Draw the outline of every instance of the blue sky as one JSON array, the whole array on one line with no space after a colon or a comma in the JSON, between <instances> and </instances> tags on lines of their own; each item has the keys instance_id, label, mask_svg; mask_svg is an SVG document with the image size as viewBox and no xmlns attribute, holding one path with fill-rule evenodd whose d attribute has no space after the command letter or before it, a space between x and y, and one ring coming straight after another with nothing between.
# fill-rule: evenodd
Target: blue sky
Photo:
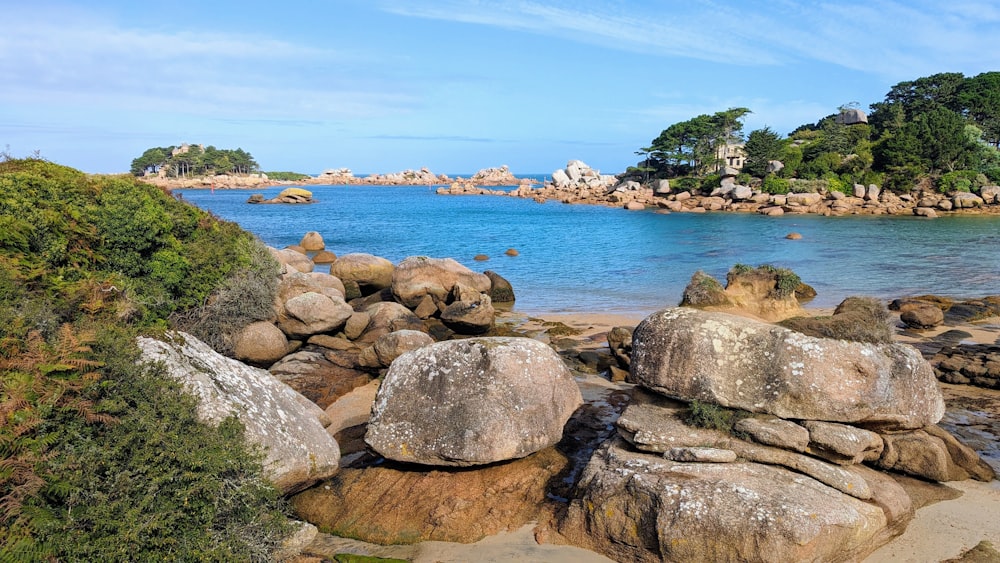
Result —
<instances>
[{"instance_id":1,"label":"blue sky","mask_svg":"<svg viewBox=\"0 0 1000 563\"><path fill-rule=\"evenodd\" d=\"M425 166L438 173L466 173L507 163L516 173L547 173L576 158L610 174L638 161L634 153L670 124L732 107L749 107L745 132L767 126L783 134L856 101L863 108L882 99L893 84L940 72L961 72L969 76L1000 69L1000 5L991 1L878 0L823 2L764 1L458 0L215 1L198 3L118 1L62 2L5 2L0 40L0 147L19 157L39 151L42 157L89 172L121 172L146 148L192 142L250 151L264 169L318 173L327 168L350 167L357 173L388 172Z\"/></svg>"}]
</instances>

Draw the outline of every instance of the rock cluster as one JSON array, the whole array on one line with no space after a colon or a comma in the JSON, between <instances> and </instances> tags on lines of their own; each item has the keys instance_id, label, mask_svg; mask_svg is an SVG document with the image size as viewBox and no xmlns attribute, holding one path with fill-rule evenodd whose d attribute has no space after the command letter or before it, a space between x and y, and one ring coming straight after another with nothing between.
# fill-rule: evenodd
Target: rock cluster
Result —
<instances>
[{"instance_id":1,"label":"rock cluster","mask_svg":"<svg viewBox=\"0 0 1000 563\"><path fill-rule=\"evenodd\" d=\"M705 192L697 191L673 190L668 180L656 179L643 183L626 176L603 175L574 159L566 168L554 171L551 180L539 187L523 184L513 191L483 189L469 184L456 183L449 188L439 188L438 193L444 195L499 195L534 199L540 202L555 200L563 202L614 206L635 210L654 207L663 212L690 212L727 211L757 213L773 216L788 214L818 214L827 216L850 215L912 215L934 218L943 213L1000 213L1000 186L985 186L977 193L958 192L945 194L919 188L910 193L898 195L874 185L855 184L849 193L816 189L793 180L793 190L806 190L799 193L771 194L756 188L735 183L736 170L724 174L719 186ZM781 162L775 161L770 167L775 170L780 169Z\"/></svg>"},{"instance_id":2,"label":"rock cluster","mask_svg":"<svg viewBox=\"0 0 1000 563\"><path fill-rule=\"evenodd\" d=\"M271 253L282 265L273 318L246 326L234 339L236 358L269 369L272 373L324 409L343 394L369 382L404 352L455 335L477 335L486 333L494 327L495 315L491 293L495 290L499 299L514 299L508 281L493 272L490 276L474 272L452 259L410 257L396 265L384 258L367 254L355 253L334 257L329 274L313 271L314 265L307 254L293 249L271 249ZM324 245L319 233L308 233L302 242L316 248Z\"/></svg>"},{"instance_id":3,"label":"rock cluster","mask_svg":"<svg viewBox=\"0 0 1000 563\"><path fill-rule=\"evenodd\" d=\"M816 295L813 289L804 283L790 270L765 266L756 268L741 268L735 267L728 272L725 287L712 277L700 271L696 272L682 294L681 305L715 311L737 311L753 315L766 320L774 321L800 315L803 311L799 300Z\"/></svg>"},{"instance_id":4,"label":"rock cluster","mask_svg":"<svg viewBox=\"0 0 1000 563\"><path fill-rule=\"evenodd\" d=\"M856 343L812 337L746 318L686 308L667 309L645 319L633 333L630 381L637 384L632 400L617 422L618 436L597 451L580 477L579 498L573 501L561 531L570 541L588 546L617 560L858 560L905 529L914 512L913 502L897 481L871 467L901 472L931 480L993 479L993 471L971 451L935 425L945 409L931 369L912 348L899 344Z\"/></svg>"},{"instance_id":5,"label":"rock cluster","mask_svg":"<svg viewBox=\"0 0 1000 563\"><path fill-rule=\"evenodd\" d=\"M955 384L965 384L994 389L1000 389L1000 346L994 345L960 345L954 346L945 346L930 360L934 367L936 376L943 382Z\"/></svg>"},{"instance_id":6,"label":"rock cluster","mask_svg":"<svg viewBox=\"0 0 1000 563\"><path fill-rule=\"evenodd\" d=\"M301 188L286 188L275 197L270 199L265 199L262 194L253 194L247 201L247 203L256 204L293 204L314 203L315 201L312 197L312 192Z\"/></svg>"},{"instance_id":7,"label":"rock cluster","mask_svg":"<svg viewBox=\"0 0 1000 563\"><path fill-rule=\"evenodd\" d=\"M512 174L506 164L496 168L488 168L482 169L475 173L468 181L475 185L517 185L521 181Z\"/></svg>"}]
</instances>

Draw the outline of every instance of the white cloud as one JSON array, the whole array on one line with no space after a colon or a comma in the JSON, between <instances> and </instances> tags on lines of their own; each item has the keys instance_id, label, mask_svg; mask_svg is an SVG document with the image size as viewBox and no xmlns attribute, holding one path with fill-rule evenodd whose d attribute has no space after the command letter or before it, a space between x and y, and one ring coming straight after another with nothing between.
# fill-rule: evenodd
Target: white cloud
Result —
<instances>
[{"instance_id":1,"label":"white cloud","mask_svg":"<svg viewBox=\"0 0 1000 563\"><path fill-rule=\"evenodd\" d=\"M1000 8L985 2L958 2L943 4L929 0L898 1L802 3L785 0L747 3L700 0L679 5L675 3L598 0L501 1L487 0L450 0L424 4L400 0L382 0L381 9L399 15L493 26L552 36L585 43L597 43L610 48L669 57L678 56L697 60L746 66L771 65L799 61L819 61L895 79L907 79L952 69L972 74L1000 67L1000 50L995 47L996 37L1000 35Z\"/></svg>"},{"instance_id":2,"label":"white cloud","mask_svg":"<svg viewBox=\"0 0 1000 563\"><path fill-rule=\"evenodd\" d=\"M318 119L378 116L408 111L416 102L403 88L391 90L348 82L342 70L364 62L355 52L350 54L265 37L224 33L161 32L122 26L78 15L62 18L14 12L0 39L0 76L4 76L4 88L0 90L0 104L39 105L50 101L65 107L111 107L118 110L173 111L206 116L292 117L306 112Z\"/></svg>"}]
</instances>

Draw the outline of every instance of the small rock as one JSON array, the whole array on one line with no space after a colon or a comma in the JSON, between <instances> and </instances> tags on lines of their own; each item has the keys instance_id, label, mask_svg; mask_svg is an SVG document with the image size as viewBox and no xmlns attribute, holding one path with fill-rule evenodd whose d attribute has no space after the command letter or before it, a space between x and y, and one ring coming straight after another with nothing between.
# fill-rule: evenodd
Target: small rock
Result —
<instances>
[{"instance_id":1,"label":"small rock","mask_svg":"<svg viewBox=\"0 0 1000 563\"><path fill-rule=\"evenodd\" d=\"M319 251L324 250L325 244L321 235L315 231L310 231L304 235L299 244L305 251Z\"/></svg>"},{"instance_id":2,"label":"small rock","mask_svg":"<svg viewBox=\"0 0 1000 563\"><path fill-rule=\"evenodd\" d=\"M791 240L800 240L803 238L801 234L796 232L791 232L785 236L786 239Z\"/></svg>"},{"instance_id":3,"label":"small rock","mask_svg":"<svg viewBox=\"0 0 1000 563\"><path fill-rule=\"evenodd\" d=\"M487 261L489 260L489 256L484 254L478 254L474 256L474 260L477 261Z\"/></svg>"},{"instance_id":4,"label":"small rock","mask_svg":"<svg viewBox=\"0 0 1000 563\"><path fill-rule=\"evenodd\" d=\"M505 255L513 257L515 257L519 255L519 251L513 248L510 248L505 251Z\"/></svg>"}]
</instances>

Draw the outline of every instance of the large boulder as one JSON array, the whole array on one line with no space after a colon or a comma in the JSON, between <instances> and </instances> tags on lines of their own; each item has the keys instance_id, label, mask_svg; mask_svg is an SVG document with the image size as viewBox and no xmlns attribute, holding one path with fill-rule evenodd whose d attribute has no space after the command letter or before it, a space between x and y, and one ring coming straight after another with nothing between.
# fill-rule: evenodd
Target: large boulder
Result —
<instances>
[{"instance_id":1,"label":"large boulder","mask_svg":"<svg viewBox=\"0 0 1000 563\"><path fill-rule=\"evenodd\" d=\"M448 328L460 334L468 334L475 335L487 333L494 326L495 318L495 310L488 294L477 294L476 298L456 301L450 304L441 312L440 319Z\"/></svg>"},{"instance_id":2,"label":"large boulder","mask_svg":"<svg viewBox=\"0 0 1000 563\"><path fill-rule=\"evenodd\" d=\"M283 332L291 337L306 337L316 334L328 332L341 328L352 315L354 311L339 294L331 295L314 292L309 292L290 298L283 303L283 308L278 313L278 326Z\"/></svg>"},{"instance_id":3,"label":"large boulder","mask_svg":"<svg viewBox=\"0 0 1000 563\"><path fill-rule=\"evenodd\" d=\"M886 490L873 502L862 501L784 467L755 463L683 463L628 449L622 440L609 441L596 452L580 478L581 498L572 502L560 532L575 544L597 550L618 561L837 561L858 560L899 533L913 515L905 493L887 477L880 479L875 471L858 469Z\"/></svg>"},{"instance_id":4,"label":"large boulder","mask_svg":"<svg viewBox=\"0 0 1000 563\"><path fill-rule=\"evenodd\" d=\"M325 408L340 397L356 388L367 384L371 379L370 375L347 362L341 360L346 354L335 355L331 352L325 352L320 349L310 347L288 355L270 367L269 372L278 379L322 408Z\"/></svg>"},{"instance_id":5,"label":"large boulder","mask_svg":"<svg viewBox=\"0 0 1000 563\"><path fill-rule=\"evenodd\" d=\"M420 331L410 330L400 330L382 335L376 339L373 345L361 351L358 362L361 366L374 368L387 367L398 357L404 353L413 350L429 345L434 342L430 335Z\"/></svg>"},{"instance_id":6,"label":"large boulder","mask_svg":"<svg viewBox=\"0 0 1000 563\"><path fill-rule=\"evenodd\" d=\"M493 303L512 303L516 300L513 288L509 281L495 272L488 270L483 273L490 279L491 285L489 291L489 295ZM516 255L517 251L513 251L515 254L508 255ZM507 251L509 254L513 249Z\"/></svg>"},{"instance_id":7,"label":"large boulder","mask_svg":"<svg viewBox=\"0 0 1000 563\"><path fill-rule=\"evenodd\" d=\"M676 399L706 402L784 418L863 424L892 429L914 429L937 423L944 414L944 403L932 369L915 348L902 344L872 344L811 337L784 328L732 315L682 308L662 310L646 318L634 331L630 381Z\"/></svg>"},{"instance_id":8,"label":"large boulder","mask_svg":"<svg viewBox=\"0 0 1000 563\"><path fill-rule=\"evenodd\" d=\"M356 282L364 295L370 294L382 289L390 287L393 277L394 265L387 259L369 254L359 253L353 253L340 256L330 267L330 274L346 282L351 281Z\"/></svg>"},{"instance_id":9,"label":"large boulder","mask_svg":"<svg viewBox=\"0 0 1000 563\"><path fill-rule=\"evenodd\" d=\"M276 249L272 247L267 247L273 257L283 266L290 267L299 272L312 272L315 266L308 256L291 249Z\"/></svg>"},{"instance_id":10,"label":"large boulder","mask_svg":"<svg viewBox=\"0 0 1000 563\"><path fill-rule=\"evenodd\" d=\"M466 466L486 464L523 457L560 441L565 423L582 402L580 389L561 359L550 347L534 339L497 337L439 342L401 355L392 364L378 393L365 439L374 450L390 459L431 465Z\"/></svg>"},{"instance_id":11,"label":"large boulder","mask_svg":"<svg viewBox=\"0 0 1000 563\"><path fill-rule=\"evenodd\" d=\"M264 467L275 485L286 493L298 491L335 474L339 468L340 452L337 442L326 432L319 418L321 412L315 404L309 409L300 395L265 371L222 356L188 333L168 333L168 342L142 337L137 340L144 362L164 362L168 376L179 381L199 399L198 414L203 421L216 424L235 413L244 426L247 440L263 447L266 453Z\"/></svg>"},{"instance_id":12,"label":"large boulder","mask_svg":"<svg viewBox=\"0 0 1000 563\"><path fill-rule=\"evenodd\" d=\"M444 303L456 284L460 283L480 292L488 293L491 287L490 278L483 274L474 272L451 258L408 257L397 265L392 275L392 293L399 302L412 309L418 306L425 295L430 295L438 303Z\"/></svg>"},{"instance_id":13,"label":"large boulder","mask_svg":"<svg viewBox=\"0 0 1000 563\"><path fill-rule=\"evenodd\" d=\"M234 355L236 359L256 365L269 365L281 359L289 351L289 343L284 333L271 322L261 321L252 323L241 330L234 339Z\"/></svg>"}]
</instances>

